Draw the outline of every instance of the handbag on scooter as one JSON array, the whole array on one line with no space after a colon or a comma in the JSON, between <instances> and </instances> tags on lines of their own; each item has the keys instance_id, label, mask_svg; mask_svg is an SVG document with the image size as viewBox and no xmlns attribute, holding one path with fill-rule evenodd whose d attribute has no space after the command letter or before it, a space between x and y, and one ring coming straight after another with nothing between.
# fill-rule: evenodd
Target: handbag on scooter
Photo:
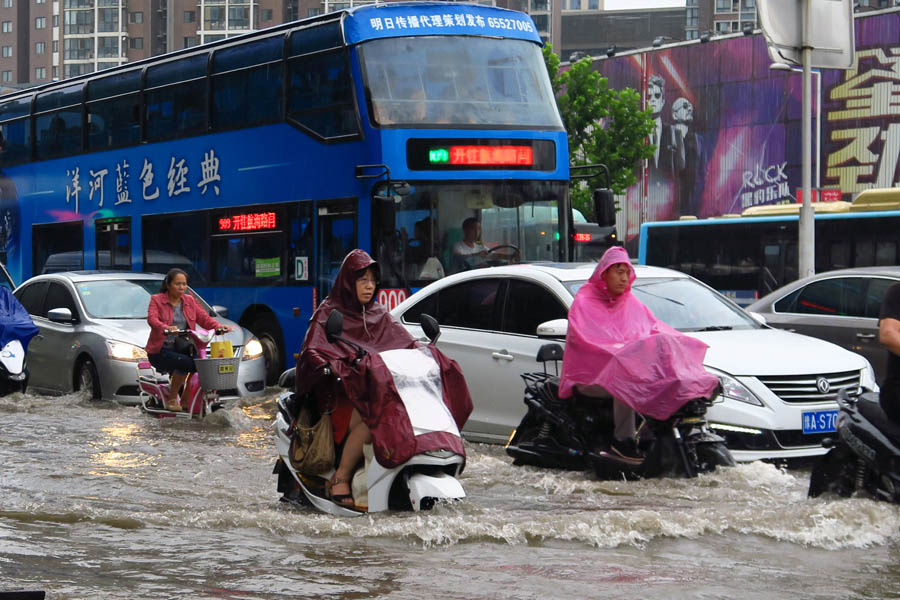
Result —
<instances>
[{"instance_id":1,"label":"handbag on scooter","mask_svg":"<svg viewBox=\"0 0 900 600\"><path fill-rule=\"evenodd\" d=\"M308 475L316 475L327 471L334 467L335 453L333 433L331 418L330 414L322 414L315 423L312 422L314 418L313 411L307 406L303 406L294 424L289 455L291 459L292 466L300 473Z\"/></svg>"},{"instance_id":2,"label":"handbag on scooter","mask_svg":"<svg viewBox=\"0 0 900 600\"><path fill-rule=\"evenodd\" d=\"M224 335L219 335L217 340L211 342L210 348L211 358L232 358L234 355L233 345L231 341L225 339Z\"/></svg>"}]
</instances>

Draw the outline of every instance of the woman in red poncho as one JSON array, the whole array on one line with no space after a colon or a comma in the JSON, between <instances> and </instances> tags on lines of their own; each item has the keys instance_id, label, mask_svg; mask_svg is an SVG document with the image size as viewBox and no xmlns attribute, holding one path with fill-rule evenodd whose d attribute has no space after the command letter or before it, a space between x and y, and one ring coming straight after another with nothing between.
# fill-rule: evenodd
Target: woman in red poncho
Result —
<instances>
[{"instance_id":1,"label":"woman in red poncho","mask_svg":"<svg viewBox=\"0 0 900 600\"><path fill-rule=\"evenodd\" d=\"M330 294L319 306L312 317L302 347L296 370L296 390L298 394L313 392L321 411L331 413L336 445L342 445L340 463L330 483L331 496L336 502L349 506L353 506L350 485L353 472L363 456L363 445L371 441L371 434L368 427L354 406L351 397L365 395L360 376L346 360L355 356L354 350L345 344L327 342L324 325L332 311L337 309L344 315L342 337L359 344L370 353L393 349L412 348L418 343L389 313L385 307L374 299L380 272L377 264L365 251L357 249L352 251L345 257ZM329 367L334 375L326 376L323 370Z\"/></svg>"},{"instance_id":2,"label":"woman in red poncho","mask_svg":"<svg viewBox=\"0 0 900 600\"><path fill-rule=\"evenodd\" d=\"M614 436L622 451L633 452L635 448L626 442L634 433L634 418L632 410L655 419L665 420L690 399L709 396L718 384L717 378L706 371L703 364L707 346L701 341L683 334L659 320L630 291L636 276L625 248L613 247L606 251L588 281L578 290L568 315L569 323L559 393L562 398L570 397L575 390L589 396L611 395L614 399L616 430Z\"/></svg>"}]
</instances>

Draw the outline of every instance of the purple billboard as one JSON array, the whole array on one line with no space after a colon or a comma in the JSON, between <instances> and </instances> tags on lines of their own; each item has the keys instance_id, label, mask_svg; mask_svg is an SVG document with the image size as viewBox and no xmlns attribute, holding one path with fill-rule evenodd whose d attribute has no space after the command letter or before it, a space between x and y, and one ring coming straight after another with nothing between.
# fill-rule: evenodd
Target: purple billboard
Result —
<instances>
[{"instance_id":1,"label":"purple billboard","mask_svg":"<svg viewBox=\"0 0 900 600\"><path fill-rule=\"evenodd\" d=\"M642 91L646 107L651 108L657 126L649 141L659 146L654 156L640 166L639 183L628 190L623 213L627 241L636 238L641 222L674 219L688 215L703 218L737 213L754 206L797 201L801 178L801 73L773 69L763 36L754 34L598 60L594 64L614 88L630 87ZM813 187L829 191L823 198L851 200L853 194L871 187L890 187L898 184L900 144L900 12L892 10L856 19L857 70L829 70L813 73Z\"/></svg>"}]
</instances>

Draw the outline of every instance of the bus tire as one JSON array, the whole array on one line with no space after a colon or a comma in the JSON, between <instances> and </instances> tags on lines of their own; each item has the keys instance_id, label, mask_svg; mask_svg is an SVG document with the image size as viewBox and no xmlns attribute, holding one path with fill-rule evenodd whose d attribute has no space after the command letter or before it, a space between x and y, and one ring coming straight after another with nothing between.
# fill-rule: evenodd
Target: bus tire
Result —
<instances>
[{"instance_id":1,"label":"bus tire","mask_svg":"<svg viewBox=\"0 0 900 600\"><path fill-rule=\"evenodd\" d=\"M284 357L282 336L280 327L272 315L261 314L254 317L248 328L257 338L262 346L266 369L266 385L274 385L284 369Z\"/></svg>"},{"instance_id":2,"label":"bus tire","mask_svg":"<svg viewBox=\"0 0 900 600\"><path fill-rule=\"evenodd\" d=\"M101 396L101 389L99 377L97 370L93 362L90 358L86 357L79 361L76 371L76 377L75 381L76 387L76 392L80 391L89 392L89 400L100 400Z\"/></svg>"}]
</instances>

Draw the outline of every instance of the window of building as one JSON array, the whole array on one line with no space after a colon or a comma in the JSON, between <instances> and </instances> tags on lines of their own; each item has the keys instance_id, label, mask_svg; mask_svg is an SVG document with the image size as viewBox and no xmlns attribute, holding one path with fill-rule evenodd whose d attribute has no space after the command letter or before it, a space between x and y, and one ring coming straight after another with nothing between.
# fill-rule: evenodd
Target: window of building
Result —
<instances>
[{"instance_id":1,"label":"window of building","mask_svg":"<svg viewBox=\"0 0 900 600\"><path fill-rule=\"evenodd\" d=\"M716 12L732 12L732 0L716 0Z\"/></svg>"},{"instance_id":2,"label":"window of building","mask_svg":"<svg viewBox=\"0 0 900 600\"><path fill-rule=\"evenodd\" d=\"M13 30L13 26L12 21L3 21L2 24L2 32L5 33L11 33Z\"/></svg>"},{"instance_id":3,"label":"window of building","mask_svg":"<svg viewBox=\"0 0 900 600\"><path fill-rule=\"evenodd\" d=\"M195 36L184 37L184 48L188 48L193 47L199 45L199 37Z\"/></svg>"},{"instance_id":4,"label":"window of building","mask_svg":"<svg viewBox=\"0 0 900 600\"><path fill-rule=\"evenodd\" d=\"M55 54L59 52L59 41L55 39L52 43L52 50Z\"/></svg>"},{"instance_id":5,"label":"window of building","mask_svg":"<svg viewBox=\"0 0 900 600\"><path fill-rule=\"evenodd\" d=\"M732 26L732 22L728 21L715 21L715 32L718 34L727 34L733 32ZM736 20L734 23L734 30L738 29Z\"/></svg>"},{"instance_id":6,"label":"window of building","mask_svg":"<svg viewBox=\"0 0 900 600\"><path fill-rule=\"evenodd\" d=\"M46 28L46 17L38 17L36 18L35 19L35 28L37 29L41 29Z\"/></svg>"},{"instance_id":7,"label":"window of building","mask_svg":"<svg viewBox=\"0 0 900 600\"><path fill-rule=\"evenodd\" d=\"M308 17L312 17L317 16L321 14L321 9L317 8L309 8L307 12L308 13L307 15Z\"/></svg>"},{"instance_id":8,"label":"window of building","mask_svg":"<svg viewBox=\"0 0 900 600\"><path fill-rule=\"evenodd\" d=\"M89 34L94 33L94 10L65 10L64 21L65 24L64 31L65 35L80 34Z\"/></svg>"},{"instance_id":9,"label":"window of building","mask_svg":"<svg viewBox=\"0 0 900 600\"><path fill-rule=\"evenodd\" d=\"M144 21L144 13L139 11L130 13L130 23L135 24L142 24Z\"/></svg>"},{"instance_id":10,"label":"window of building","mask_svg":"<svg viewBox=\"0 0 900 600\"><path fill-rule=\"evenodd\" d=\"M101 32L115 32L119 30L119 10L116 8L103 8L99 10L98 17L98 30Z\"/></svg>"},{"instance_id":11,"label":"window of building","mask_svg":"<svg viewBox=\"0 0 900 600\"><path fill-rule=\"evenodd\" d=\"M588 0L588 9L591 10L598 10L599 8L599 0Z\"/></svg>"},{"instance_id":12,"label":"window of building","mask_svg":"<svg viewBox=\"0 0 900 600\"><path fill-rule=\"evenodd\" d=\"M57 66L53 66L52 69L52 76L54 80L58 79L59 77L59 67Z\"/></svg>"},{"instance_id":13,"label":"window of building","mask_svg":"<svg viewBox=\"0 0 900 600\"><path fill-rule=\"evenodd\" d=\"M228 29L250 29L250 6L230 6L228 9Z\"/></svg>"},{"instance_id":14,"label":"window of building","mask_svg":"<svg viewBox=\"0 0 900 600\"><path fill-rule=\"evenodd\" d=\"M42 4L46 2L46 0L35 0L35 3L38 4Z\"/></svg>"},{"instance_id":15,"label":"window of building","mask_svg":"<svg viewBox=\"0 0 900 600\"><path fill-rule=\"evenodd\" d=\"M137 50L140 50L144 48L144 41L142 37L134 37L129 39L129 48Z\"/></svg>"},{"instance_id":16,"label":"window of building","mask_svg":"<svg viewBox=\"0 0 900 600\"><path fill-rule=\"evenodd\" d=\"M58 27L59 25L59 16L57 15L53 15L52 18L52 26L54 27Z\"/></svg>"},{"instance_id":17,"label":"window of building","mask_svg":"<svg viewBox=\"0 0 900 600\"><path fill-rule=\"evenodd\" d=\"M118 36L114 37L106 36L104 37L98 37L97 52L99 58L114 58L119 56L119 49Z\"/></svg>"},{"instance_id":18,"label":"window of building","mask_svg":"<svg viewBox=\"0 0 900 600\"><path fill-rule=\"evenodd\" d=\"M44 67L36 67L35 70L35 79L37 80L41 80L46 79L46 68Z\"/></svg>"},{"instance_id":19,"label":"window of building","mask_svg":"<svg viewBox=\"0 0 900 600\"><path fill-rule=\"evenodd\" d=\"M3 0L2 3L2 7L5 8L12 8L12 0Z\"/></svg>"},{"instance_id":20,"label":"window of building","mask_svg":"<svg viewBox=\"0 0 900 600\"><path fill-rule=\"evenodd\" d=\"M9 58L13 56L13 47L10 45L6 46L2 46L2 57L7 58Z\"/></svg>"},{"instance_id":21,"label":"window of building","mask_svg":"<svg viewBox=\"0 0 900 600\"><path fill-rule=\"evenodd\" d=\"M94 46L93 39L89 38L66 38L64 41L65 51L64 55L66 60L89 60L94 58Z\"/></svg>"},{"instance_id":22,"label":"window of building","mask_svg":"<svg viewBox=\"0 0 900 600\"><path fill-rule=\"evenodd\" d=\"M196 12L194 11L184 11L184 23L192 23L196 21Z\"/></svg>"},{"instance_id":23,"label":"window of building","mask_svg":"<svg viewBox=\"0 0 900 600\"><path fill-rule=\"evenodd\" d=\"M2 71L2 74L0 74L0 79L4 82L12 82L12 71Z\"/></svg>"},{"instance_id":24,"label":"window of building","mask_svg":"<svg viewBox=\"0 0 900 600\"><path fill-rule=\"evenodd\" d=\"M264 22L268 22L273 20L273 9L262 9L260 12L260 21Z\"/></svg>"},{"instance_id":25,"label":"window of building","mask_svg":"<svg viewBox=\"0 0 900 600\"><path fill-rule=\"evenodd\" d=\"M204 9L204 30L222 30L226 29L226 6L206 6Z\"/></svg>"},{"instance_id":26,"label":"window of building","mask_svg":"<svg viewBox=\"0 0 900 600\"><path fill-rule=\"evenodd\" d=\"M36 42L35 45L35 54L36 54L40 55L45 54L46 48L46 46L45 42Z\"/></svg>"}]
</instances>

